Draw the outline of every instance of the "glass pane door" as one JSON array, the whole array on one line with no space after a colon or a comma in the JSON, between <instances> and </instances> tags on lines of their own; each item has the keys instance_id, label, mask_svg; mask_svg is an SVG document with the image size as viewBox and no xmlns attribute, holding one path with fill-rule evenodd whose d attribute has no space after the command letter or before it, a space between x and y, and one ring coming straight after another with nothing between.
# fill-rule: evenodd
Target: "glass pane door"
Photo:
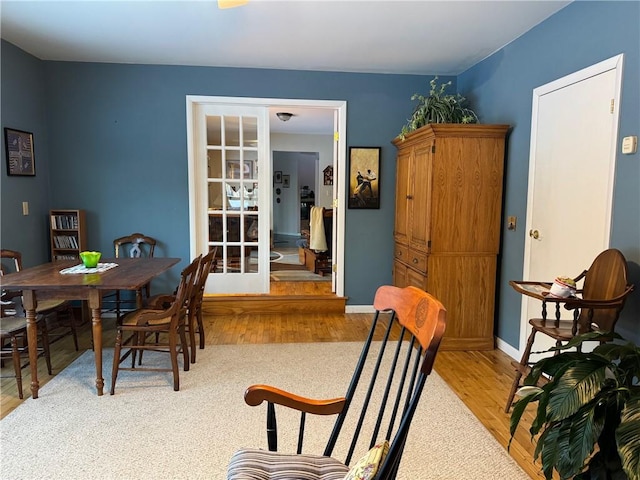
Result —
<instances>
[{"instance_id":1,"label":"glass pane door","mask_svg":"<svg viewBox=\"0 0 640 480\"><path fill-rule=\"evenodd\" d=\"M216 269L211 272L207 284L207 293L267 293L269 286L269 268L268 261L269 247L268 208L260 208L261 198L268 198L270 185L262 179L265 175L269 177L269 161L259 140L267 136L261 133L262 108L229 107L206 107L201 118L206 146L206 176L200 184L205 185L207 234L206 249L216 249Z\"/></svg>"}]
</instances>

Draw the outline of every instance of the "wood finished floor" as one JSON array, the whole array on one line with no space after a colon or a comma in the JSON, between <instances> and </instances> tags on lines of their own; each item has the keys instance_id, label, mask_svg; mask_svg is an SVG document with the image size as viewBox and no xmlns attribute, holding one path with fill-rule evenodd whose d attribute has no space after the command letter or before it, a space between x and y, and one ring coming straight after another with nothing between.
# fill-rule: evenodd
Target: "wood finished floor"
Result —
<instances>
[{"instance_id":1,"label":"wood finished floor","mask_svg":"<svg viewBox=\"0 0 640 480\"><path fill-rule=\"evenodd\" d=\"M287 315L283 314L253 315L246 314L234 316L211 316L206 318L206 343L209 349L220 344L286 343L297 342L342 342L363 340L368 330L370 314L321 314ZM509 440L509 415L502 412L513 374L510 358L499 350L480 352L462 352L440 351L435 366L436 371L449 385L502 446L506 446ZM532 457L534 446L530 440L527 423L521 426L511 447L510 454L533 479L544 479L538 464L533 464ZM90 348L90 323L81 327L80 352L75 352L70 336L54 343L52 359L54 375L62 370L85 350ZM3 376L0 387L2 418L23 402L18 397L14 378L4 378L4 374L13 372L9 362L2 370ZM114 341L114 329L107 318L104 322L104 345L111 346ZM41 386L52 378L47 374L43 358L39 362L39 375ZM23 371L25 398L30 396L29 384L30 376L26 367ZM525 420L530 423L531 414ZM428 431L425 439L428 443Z\"/></svg>"}]
</instances>

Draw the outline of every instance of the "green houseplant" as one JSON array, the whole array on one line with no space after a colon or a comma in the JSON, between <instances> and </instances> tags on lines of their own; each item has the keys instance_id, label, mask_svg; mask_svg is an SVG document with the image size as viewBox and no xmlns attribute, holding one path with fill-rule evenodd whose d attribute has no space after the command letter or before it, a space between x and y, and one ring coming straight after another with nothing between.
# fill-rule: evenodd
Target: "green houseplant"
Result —
<instances>
[{"instance_id":1,"label":"green houseplant","mask_svg":"<svg viewBox=\"0 0 640 480\"><path fill-rule=\"evenodd\" d=\"M530 429L532 437L539 435L533 459L541 456L543 473L550 480L555 469L562 479L640 480L640 348L632 343L601 343L592 352L566 351L587 341L623 339L615 333L591 332L575 337L564 346L552 348L559 354L541 360L534 364L518 394L522 397L514 404L510 425L512 440L525 408L532 402L538 402L536 413ZM543 387L537 386L543 373L551 377Z\"/></svg>"},{"instance_id":2,"label":"green houseplant","mask_svg":"<svg viewBox=\"0 0 640 480\"><path fill-rule=\"evenodd\" d=\"M403 126L399 137L403 138L407 134L429 123L478 123L478 118L474 111L464 106L466 99L459 94L454 95L445 93L447 87L451 85L451 81L441 84L438 88L437 83L437 76L430 81L430 91L428 96L415 93L410 100L419 100L413 112L407 123Z\"/></svg>"}]
</instances>

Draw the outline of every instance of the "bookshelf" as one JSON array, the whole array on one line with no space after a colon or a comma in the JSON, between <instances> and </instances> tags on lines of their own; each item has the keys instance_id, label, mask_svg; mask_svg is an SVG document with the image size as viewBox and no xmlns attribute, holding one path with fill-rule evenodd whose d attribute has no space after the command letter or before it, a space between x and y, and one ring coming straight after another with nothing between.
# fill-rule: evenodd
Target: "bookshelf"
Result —
<instances>
[{"instance_id":1,"label":"bookshelf","mask_svg":"<svg viewBox=\"0 0 640 480\"><path fill-rule=\"evenodd\" d=\"M50 210L50 229L51 257L52 261L79 259L79 252L86 250L86 231L85 212L82 210Z\"/></svg>"}]
</instances>

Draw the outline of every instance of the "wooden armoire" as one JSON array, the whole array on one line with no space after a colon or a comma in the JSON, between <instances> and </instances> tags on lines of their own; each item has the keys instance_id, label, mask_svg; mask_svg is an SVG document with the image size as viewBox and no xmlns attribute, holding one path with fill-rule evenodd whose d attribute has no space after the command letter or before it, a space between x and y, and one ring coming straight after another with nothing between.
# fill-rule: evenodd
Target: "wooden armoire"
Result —
<instances>
[{"instance_id":1,"label":"wooden armoire","mask_svg":"<svg viewBox=\"0 0 640 480\"><path fill-rule=\"evenodd\" d=\"M500 244L505 146L505 139L509 125L455 124L430 124L392 142L397 148L396 205L394 235L395 248L393 274L394 285L402 287L412 285L425 290L440 300L447 310L447 325L441 348L451 350L488 350L494 348L494 310L496 286L497 260Z\"/></svg>"}]
</instances>

